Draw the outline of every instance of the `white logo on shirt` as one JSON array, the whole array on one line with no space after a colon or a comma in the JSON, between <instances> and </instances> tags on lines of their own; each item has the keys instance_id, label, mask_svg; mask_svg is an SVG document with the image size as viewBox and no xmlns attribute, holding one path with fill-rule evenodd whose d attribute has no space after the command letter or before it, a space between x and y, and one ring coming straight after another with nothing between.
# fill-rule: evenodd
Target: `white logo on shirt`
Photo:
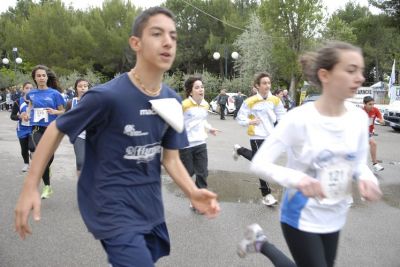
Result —
<instances>
[{"instance_id":1,"label":"white logo on shirt","mask_svg":"<svg viewBox=\"0 0 400 267\"><path fill-rule=\"evenodd\" d=\"M123 133L129 136L141 136L148 135L148 132L144 132L135 130L135 125L131 124L133 125L127 125L124 127L124 131Z\"/></svg>"},{"instance_id":2,"label":"white logo on shirt","mask_svg":"<svg viewBox=\"0 0 400 267\"><path fill-rule=\"evenodd\" d=\"M153 160L158 153L161 153L161 147L159 143L153 143L155 144L150 144L143 146L130 146L126 148L126 154L124 155L124 159L132 160L136 160L138 164L143 162L147 163Z\"/></svg>"},{"instance_id":3,"label":"white logo on shirt","mask_svg":"<svg viewBox=\"0 0 400 267\"><path fill-rule=\"evenodd\" d=\"M156 112L151 109L142 109L141 108L140 113L141 116L146 115L156 115Z\"/></svg>"}]
</instances>

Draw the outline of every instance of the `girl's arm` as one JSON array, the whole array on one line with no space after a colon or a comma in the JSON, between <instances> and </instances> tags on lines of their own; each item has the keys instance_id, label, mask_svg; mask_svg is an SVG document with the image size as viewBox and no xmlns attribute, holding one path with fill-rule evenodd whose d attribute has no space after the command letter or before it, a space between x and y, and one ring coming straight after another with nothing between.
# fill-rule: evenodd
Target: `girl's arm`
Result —
<instances>
[{"instance_id":1,"label":"girl's arm","mask_svg":"<svg viewBox=\"0 0 400 267\"><path fill-rule=\"evenodd\" d=\"M295 188L303 177L307 176L305 173L289 168L275 164L276 159L286 150L286 146L279 140L271 136L264 142L255 155L252 160L250 170L261 176L264 180L271 178L282 186L287 187Z\"/></svg>"},{"instance_id":2,"label":"girl's arm","mask_svg":"<svg viewBox=\"0 0 400 267\"><path fill-rule=\"evenodd\" d=\"M65 109L63 105L61 105L57 107L57 109L48 108L46 109L49 114L56 115L60 115L64 113L65 113Z\"/></svg>"}]
</instances>

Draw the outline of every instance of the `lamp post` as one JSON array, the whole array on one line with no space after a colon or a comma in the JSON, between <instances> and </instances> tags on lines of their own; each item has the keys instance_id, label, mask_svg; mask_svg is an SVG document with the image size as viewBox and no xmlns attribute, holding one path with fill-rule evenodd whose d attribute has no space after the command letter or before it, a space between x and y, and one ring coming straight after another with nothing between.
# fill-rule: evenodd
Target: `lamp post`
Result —
<instances>
[{"instance_id":1,"label":"lamp post","mask_svg":"<svg viewBox=\"0 0 400 267\"><path fill-rule=\"evenodd\" d=\"M226 47L224 49L225 68L224 77L227 78L228 74L228 51ZM235 60L239 58L239 53L235 51L231 53L231 58ZM219 60L221 56L222 55L218 52L214 52L213 55L214 60Z\"/></svg>"},{"instance_id":2,"label":"lamp post","mask_svg":"<svg viewBox=\"0 0 400 267\"><path fill-rule=\"evenodd\" d=\"M16 75L17 65L18 65L22 63L22 58L19 57L18 52L18 48L14 47L12 50L12 52L14 60L14 72ZM10 62L6 54L5 56L2 60L2 62L4 65L8 65Z\"/></svg>"},{"instance_id":3,"label":"lamp post","mask_svg":"<svg viewBox=\"0 0 400 267\"><path fill-rule=\"evenodd\" d=\"M22 59L21 59L18 54L18 50L15 46L12 51L13 52L14 62L15 60L14 71L16 75L16 73L17 65L22 63Z\"/></svg>"}]
</instances>

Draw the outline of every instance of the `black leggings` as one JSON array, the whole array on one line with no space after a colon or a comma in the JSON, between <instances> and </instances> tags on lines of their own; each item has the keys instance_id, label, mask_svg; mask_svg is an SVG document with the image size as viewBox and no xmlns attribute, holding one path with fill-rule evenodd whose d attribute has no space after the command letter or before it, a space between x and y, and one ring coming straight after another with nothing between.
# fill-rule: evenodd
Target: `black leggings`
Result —
<instances>
[{"instance_id":1,"label":"black leggings","mask_svg":"<svg viewBox=\"0 0 400 267\"><path fill-rule=\"evenodd\" d=\"M337 251L339 236L339 231L331 233L323 234L310 233L298 230L282 222L281 226L286 242L293 257L298 267L330 267L334 266Z\"/></svg>"},{"instance_id":2,"label":"black leggings","mask_svg":"<svg viewBox=\"0 0 400 267\"><path fill-rule=\"evenodd\" d=\"M244 147L237 149L237 153L250 161L251 161L253 157L256 153L264 141L264 139L252 139L250 140L251 150L248 149ZM271 194L271 189L268 183L264 180L263 179L259 179L261 193L263 197L269 194Z\"/></svg>"},{"instance_id":3,"label":"black leggings","mask_svg":"<svg viewBox=\"0 0 400 267\"><path fill-rule=\"evenodd\" d=\"M30 136L29 137L29 148L32 154L33 152L34 154L35 149L46 129L46 127L42 127L34 126L33 130ZM50 167L54 159L54 155L52 155L44 171L42 178L44 184L46 185L50 185Z\"/></svg>"},{"instance_id":4,"label":"black leggings","mask_svg":"<svg viewBox=\"0 0 400 267\"><path fill-rule=\"evenodd\" d=\"M323 234L310 233L298 230L282 222L281 226L285 239L295 263L294 263L285 255L282 252L269 242L265 242L262 246L260 252L271 260L275 267L333 267L335 260L337 251L339 236L339 231L333 233Z\"/></svg>"},{"instance_id":5,"label":"black leggings","mask_svg":"<svg viewBox=\"0 0 400 267\"><path fill-rule=\"evenodd\" d=\"M23 138L19 138L19 141L21 149L21 153L23 160L25 164L29 164L29 136Z\"/></svg>"}]
</instances>

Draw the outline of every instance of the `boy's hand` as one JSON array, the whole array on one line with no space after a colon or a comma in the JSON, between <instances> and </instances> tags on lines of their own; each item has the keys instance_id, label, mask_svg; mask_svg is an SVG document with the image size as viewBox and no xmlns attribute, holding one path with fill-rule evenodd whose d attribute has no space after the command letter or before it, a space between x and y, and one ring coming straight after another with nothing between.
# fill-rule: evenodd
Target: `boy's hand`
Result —
<instances>
[{"instance_id":1,"label":"boy's hand","mask_svg":"<svg viewBox=\"0 0 400 267\"><path fill-rule=\"evenodd\" d=\"M209 128L209 132L213 135L216 136L217 134L217 132L223 132L215 128L211 128L210 130Z\"/></svg>"},{"instance_id":2,"label":"boy's hand","mask_svg":"<svg viewBox=\"0 0 400 267\"><path fill-rule=\"evenodd\" d=\"M190 200L192 204L199 212L203 214L207 217L210 218L214 218L219 214L220 210L219 203L218 205L217 199L217 195L214 193L206 189L197 189L191 194L190 199Z\"/></svg>"},{"instance_id":3,"label":"boy's hand","mask_svg":"<svg viewBox=\"0 0 400 267\"><path fill-rule=\"evenodd\" d=\"M15 210L15 230L19 235L24 240L27 234L32 234L31 228L28 223L29 214L33 209L33 218L36 222L40 220L40 208L41 204L40 195L36 188L31 190L24 188L19 197Z\"/></svg>"}]
</instances>

